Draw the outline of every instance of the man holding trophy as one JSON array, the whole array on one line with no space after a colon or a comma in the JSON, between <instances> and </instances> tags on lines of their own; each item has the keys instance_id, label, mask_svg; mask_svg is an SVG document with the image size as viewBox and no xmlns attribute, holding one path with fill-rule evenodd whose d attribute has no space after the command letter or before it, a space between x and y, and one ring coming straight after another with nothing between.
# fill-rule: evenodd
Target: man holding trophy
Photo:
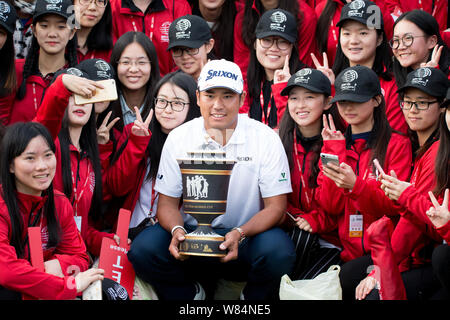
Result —
<instances>
[{"instance_id":1,"label":"man holding trophy","mask_svg":"<svg viewBox=\"0 0 450 320\"><path fill-rule=\"evenodd\" d=\"M152 285L161 300L177 300L204 299L205 295L201 283L209 283L218 277L247 282L241 294L241 298L252 300L276 299L281 276L291 272L295 258L294 246L286 233L277 226L286 209L286 195L292 191L288 163L282 144L277 134L269 127L244 115L238 115L245 98L241 71L236 64L222 59L210 61L203 67L198 81L197 100L202 116L186 123L173 130L168 136L163 149L155 189L159 194L157 214L158 223L142 231L132 243L128 256L138 276Z\"/></svg>"}]
</instances>

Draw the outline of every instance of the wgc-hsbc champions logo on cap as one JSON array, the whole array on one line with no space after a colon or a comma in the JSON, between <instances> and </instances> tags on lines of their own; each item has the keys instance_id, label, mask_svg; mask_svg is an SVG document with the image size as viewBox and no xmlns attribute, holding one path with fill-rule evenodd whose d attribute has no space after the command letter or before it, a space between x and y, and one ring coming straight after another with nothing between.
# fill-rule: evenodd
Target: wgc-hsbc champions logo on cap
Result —
<instances>
[{"instance_id":1,"label":"wgc-hsbc champions logo on cap","mask_svg":"<svg viewBox=\"0 0 450 320\"><path fill-rule=\"evenodd\" d=\"M0 1L0 18L2 21L6 21L8 19L8 15L10 12L10 6L4 1Z\"/></svg>"},{"instance_id":2,"label":"wgc-hsbc champions logo on cap","mask_svg":"<svg viewBox=\"0 0 450 320\"><path fill-rule=\"evenodd\" d=\"M357 78L358 80L358 73L354 70L346 70L342 76L342 82L343 82L340 87L341 90L344 91L356 91L357 83L353 84L351 83L354 82Z\"/></svg>"},{"instance_id":3,"label":"wgc-hsbc champions logo on cap","mask_svg":"<svg viewBox=\"0 0 450 320\"><path fill-rule=\"evenodd\" d=\"M411 81L411 84L421 85L422 86L426 86L429 79L423 79L431 76L432 72L429 68L418 68L414 73L414 77Z\"/></svg>"},{"instance_id":4,"label":"wgc-hsbc champions logo on cap","mask_svg":"<svg viewBox=\"0 0 450 320\"><path fill-rule=\"evenodd\" d=\"M272 22L280 24L285 22L287 19L286 15L282 12L281 11L277 11L273 13L270 18Z\"/></svg>"},{"instance_id":5,"label":"wgc-hsbc champions logo on cap","mask_svg":"<svg viewBox=\"0 0 450 320\"><path fill-rule=\"evenodd\" d=\"M72 75L79 76L77 77L82 77L83 75L83 74L79 69L75 68L72 67L72 68L67 69L66 73Z\"/></svg>"},{"instance_id":6,"label":"wgc-hsbc champions logo on cap","mask_svg":"<svg viewBox=\"0 0 450 320\"><path fill-rule=\"evenodd\" d=\"M360 0L356 0L352 1L349 5L349 8L353 10L358 10L365 7L365 5L364 1Z\"/></svg>"},{"instance_id":7,"label":"wgc-hsbc champions logo on cap","mask_svg":"<svg viewBox=\"0 0 450 320\"><path fill-rule=\"evenodd\" d=\"M62 0L46 0L47 4L46 6L46 10L52 11L56 11L60 12L62 9Z\"/></svg>"},{"instance_id":8,"label":"wgc-hsbc champions logo on cap","mask_svg":"<svg viewBox=\"0 0 450 320\"><path fill-rule=\"evenodd\" d=\"M312 72L313 71L309 68L305 68L300 70L295 74L296 77L294 81L294 83L308 83L310 78L311 77L307 77L306 79L306 76L311 74Z\"/></svg>"},{"instance_id":9,"label":"wgc-hsbc champions logo on cap","mask_svg":"<svg viewBox=\"0 0 450 320\"><path fill-rule=\"evenodd\" d=\"M182 19L177 22L175 27L177 31L185 31L191 27L191 22L187 19Z\"/></svg>"}]
</instances>

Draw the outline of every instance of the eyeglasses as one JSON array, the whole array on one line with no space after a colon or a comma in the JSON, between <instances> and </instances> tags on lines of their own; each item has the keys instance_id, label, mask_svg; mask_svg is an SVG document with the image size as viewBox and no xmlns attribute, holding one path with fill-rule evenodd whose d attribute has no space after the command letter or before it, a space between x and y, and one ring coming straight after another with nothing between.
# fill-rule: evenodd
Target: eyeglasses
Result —
<instances>
[{"instance_id":1,"label":"eyeglasses","mask_svg":"<svg viewBox=\"0 0 450 320\"><path fill-rule=\"evenodd\" d=\"M97 7L102 7L102 8L107 6L108 2L108 0L79 0L80 4L84 6L89 5L94 1Z\"/></svg>"},{"instance_id":2,"label":"eyeglasses","mask_svg":"<svg viewBox=\"0 0 450 320\"><path fill-rule=\"evenodd\" d=\"M173 57L180 57L184 54L182 53L185 52L189 55L191 56L195 55L199 53L199 48L188 48L176 47L171 49Z\"/></svg>"},{"instance_id":3,"label":"eyeglasses","mask_svg":"<svg viewBox=\"0 0 450 320\"><path fill-rule=\"evenodd\" d=\"M426 37L426 35L419 36L415 36L410 34L406 34L401 38L395 38L390 40L389 43L392 49L398 49L400 45L400 39L401 41L405 47L410 47L413 43L415 38L422 37Z\"/></svg>"},{"instance_id":4,"label":"eyeglasses","mask_svg":"<svg viewBox=\"0 0 450 320\"><path fill-rule=\"evenodd\" d=\"M435 101L429 101L431 102L425 101L400 101L400 105L401 109L406 110L410 110L414 104L417 110L428 110L431 104L439 102L437 100Z\"/></svg>"},{"instance_id":5,"label":"eyeglasses","mask_svg":"<svg viewBox=\"0 0 450 320\"><path fill-rule=\"evenodd\" d=\"M189 103L180 101L169 101L165 99L161 98L155 98L155 104L156 108L160 109L164 109L170 104L172 110L176 112L180 112L184 110L185 105L189 105Z\"/></svg>"},{"instance_id":6,"label":"eyeglasses","mask_svg":"<svg viewBox=\"0 0 450 320\"><path fill-rule=\"evenodd\" d=\"M259 40L262 47L266 49L271 48L274 42L275 42L278 49L281 50L287 50L291 45L292 44L288 41L284 39L280 38L266 37L268 38L260 38Z\"/></svg>"},{"instance_id":7,"label":"eyeglasses","mask_svg":"<svg viewBox=\"0 0 450 320\"><path fill-rule=\"evenodd\" d=\"M122 59L118 61L118 64L124 67L129 68L133 65L137 67L138 68L142 68L150 64L150 61L148 60L143 59L137 60L126 59Z\"/></svg>"}]
</instances>

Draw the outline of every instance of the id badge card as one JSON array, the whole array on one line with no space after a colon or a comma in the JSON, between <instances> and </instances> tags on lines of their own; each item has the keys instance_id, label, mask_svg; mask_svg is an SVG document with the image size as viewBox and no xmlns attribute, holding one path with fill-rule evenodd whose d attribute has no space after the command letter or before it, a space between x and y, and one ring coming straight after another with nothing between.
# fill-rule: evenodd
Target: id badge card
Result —
<instances>
[{"instance_id":1,"label":"id badge card","mask_svg":"<svg viewBox=\"0 0 450 320\"><path fill-rule=\"evenodd\" d=\"M363 235L363 215L359 214L360 215L350 215L349 234L350 237L362 237Z\"/></svg>"},{"instance_id":2,"label":"id badge card","mask_svg":"<svg viewBox=\"0 0 450 320\"><path fill-rule=\"evenodd\" d=\"M81 216L74 216L74 218L78 231L81 232L82 218Z\"/></svg>"}]
</instances>

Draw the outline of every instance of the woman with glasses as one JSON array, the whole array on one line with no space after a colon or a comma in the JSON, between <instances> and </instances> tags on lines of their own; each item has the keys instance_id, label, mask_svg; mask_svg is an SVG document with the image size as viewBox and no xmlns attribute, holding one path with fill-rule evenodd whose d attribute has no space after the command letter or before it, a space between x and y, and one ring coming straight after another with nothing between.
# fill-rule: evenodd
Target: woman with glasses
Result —
<instances>
[{"instance_id":1,"label":"woman with glasses","mask_svg":"<svg viewBox=\"0 0 450 320\"><path fill-rule=\"evenodd\" d=\"M169 32L169 41L168 50L170 50L173 60L177 67L182 71L190 75L196 80L197 80L204 65L207 63L208 59L213 59L214 57L211 53L214 47L214 40L212 37L210 29L206 21L201 17L193 15L186 15L177 19L170 25Z\"/></svg>"},{"instance_id":2,"label":"woman with glasses","mask_svg":"<svg viewBox=\"0 0 450 320\"><path fill-rule=\"evenodd\" d=\"M182 124L200 115L195 92L197 87L195 80L190 76L182 72L177 71L166 75L157 83L153 92L154 104L148 118L141 118L137 110L138 120L132 125L130 135L117 153L114 161L107 173L106 181L108 188L114 196L121 197L124 201L121 207L130 210L132 214L130 225L131 230L129 236L131 240L155 218L158 195L154 190L163 145L170 131ZM131 171L135 178L130 179Z\"/></svg>"},{"instance_id":3,"label":"woman with glasses","mask_svg":"<svg viewBox=\"0 0 450 320\"><path fill-rule=\"evenodd\" d=\"M256 39L253 47L250 52L250 61L248 67L246 86L247 95L243 105L238 112L243 113L247 113L252 118L268 125L272 128L277 128L285 109L287 101L287 97L280 94L290 77L290 72L294 73L304 65L299 59L297 44L297 27L295 17L290 13L281 9L274 9L265 12L261 17L256 27Z\"/></svg>"},{"instance_id":4,"label":"woman with glasses","mask_svg":"<svg viewBox=\"0 0 450 320\"><path fill-rule=\"evenodd\" d=\"M111 6L109 0L74 0L75 9L76 9L75 13L78 14L77 19L81 27L77 30L78 50L78 62L88 59L100 58L106 61L109 61L111 52L113 46L112 35L112 19Z\"/></svg>"},{"instance_id":5,"label":"woman with glasses","mask_svg":"<svg viewBox=\"0 0 450 320\"><path fill-rule=\"evenodd\" d=\"M390 43L394 55L393 70L398 88L402 87L405 82L408 73L419 68L424 64L430 67L437 67L447 75L449 75L449 52L448 48L441 38L438 24L435 18L427 12L420 10L412 10L401 15L395 22L393 37Z\"/></svg>"}]
</instances>

